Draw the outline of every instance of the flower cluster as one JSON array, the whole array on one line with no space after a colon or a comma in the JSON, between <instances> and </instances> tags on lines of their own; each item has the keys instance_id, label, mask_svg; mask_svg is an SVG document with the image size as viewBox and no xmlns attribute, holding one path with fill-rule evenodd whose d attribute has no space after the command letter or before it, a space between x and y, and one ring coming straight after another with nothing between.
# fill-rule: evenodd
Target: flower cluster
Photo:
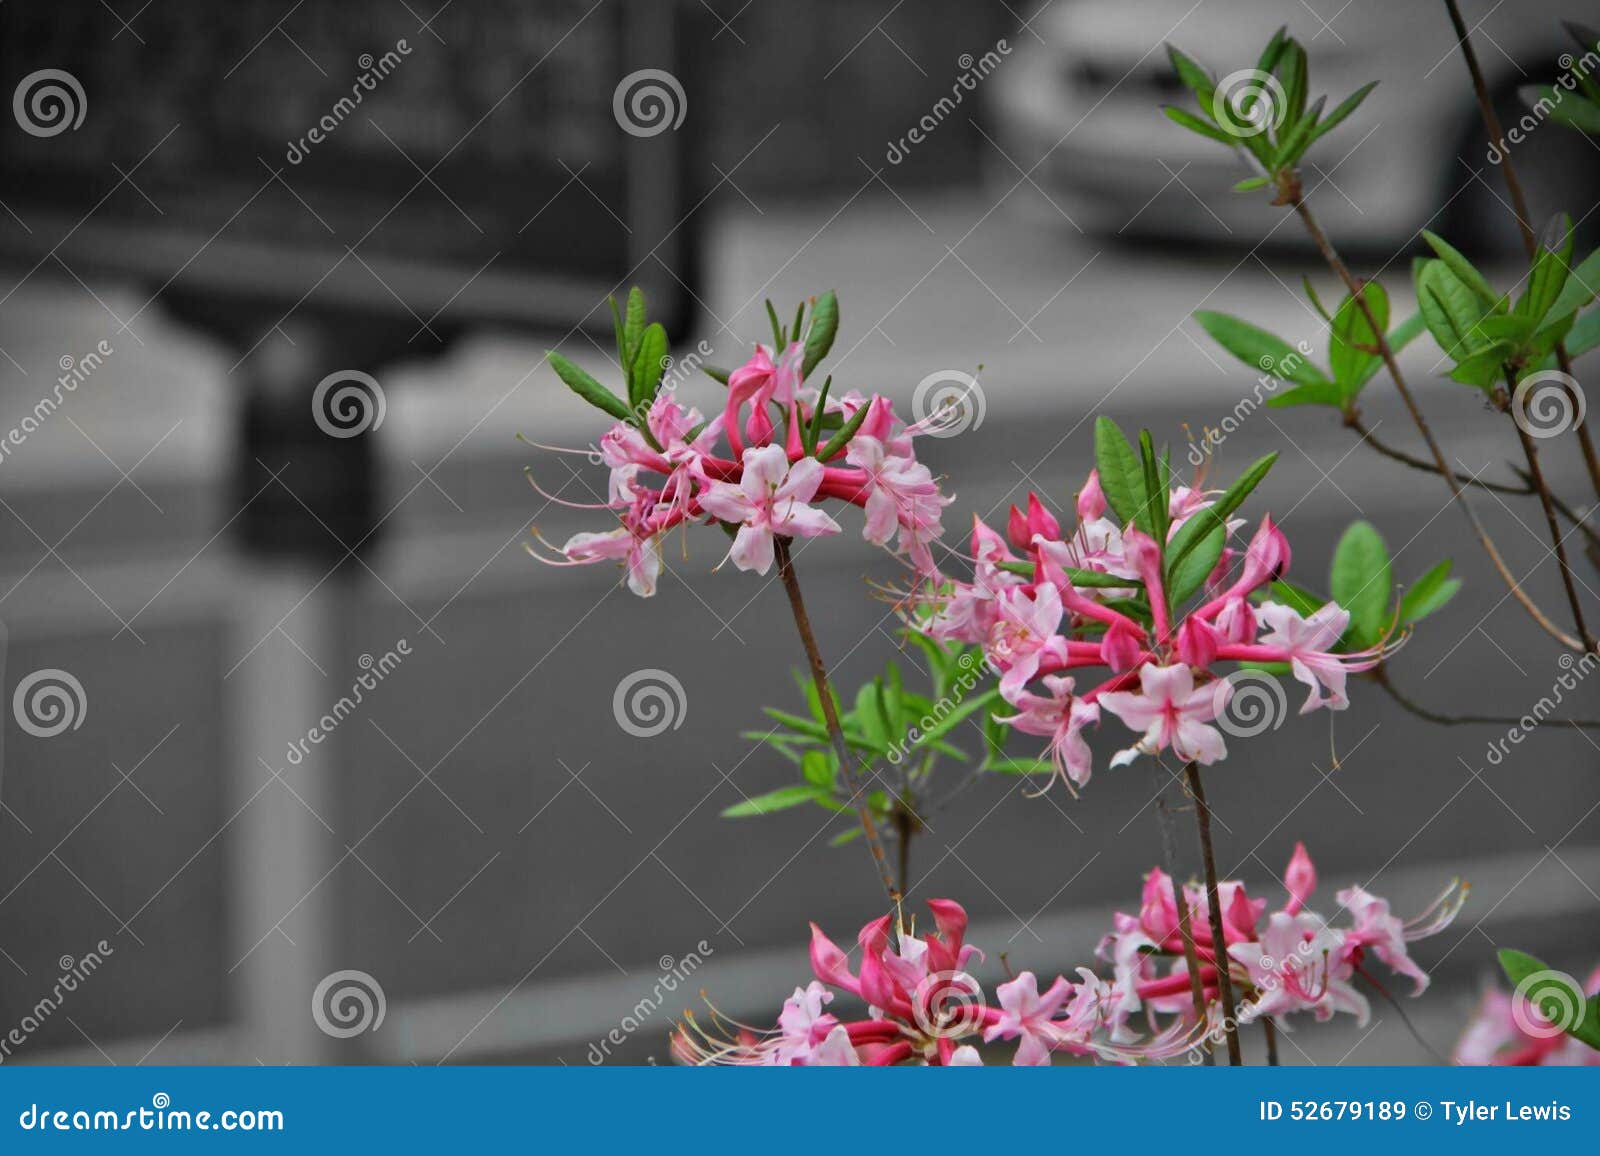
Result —
<instances>
[{"instance_id":1,"label":"flower cluster","mask_svg":"<svg viewBox=\"0 0 1600 1156\"><path fill-rule=\"evenodd\" d=\"M722 1034L704 1030L691 1014L673 1035L673 1054L681 1062L695 1064L791 1065L981 1065L977 1042L1017 1041L1015 1065L1043 1065L1055 1051L1122 1062L1165 1058L1180 1053L1187 1044L1176 1029L1140 1042L1126 1032L1117 1044L1105 1038L1113 1003L1111 988L1085 968L1076 984L1060 976L1041 993L1035 973L1025 971L995 989L997 1006L989 1005L982 986L966 968L983 953L965 942L967 912L953 900L929 900L936 931L921 939L906 927L895 928L887 915L868 923L859 933L860 967L852 972L848 955L813 923L810 956L815 979L785 1001L775 1029L760 1030L717 1018ZM867 1004L864 1018L843 1021L829 1009L839 990Z\"/></svg>"},{"instance_id":2,"label":"flower cluster","mask_svg":"<svg viewBox=\"0 0 1600 1156\"><path fill-rule=\"evenodd\" d=\"M1309 1011L1322 1022L1343 1011L1366 1023L1369 1001L1353 982L1359 976L1375 984L1366 966L1370 954L1395 974L1412 980L1416 996L1428 987L1429 977L1409 954L1408 943L1440 932L1454 920L1467 896L1467 885L1455 879L1420 916L1404 921L1392 913L1388 901L1354 885L1335 894L1351 925L1339 928L1306 906L1318 883L1315 868L1303 845L1297 845L1284 875L1288 898L1280 909L1267 914L1267 900L1251 898L1240 881L1222 881L1217 888L1230 977L1238 999L1236 1012L1239 1023ZM1136 1014L1154 1028L1166 1014L1191 1023L1197 1019L1173 879L1157 868L1147 875L1138 914L1116 913L1113 931L1103 939L1096 953L1113 966L1112 999L1108 1012L1115 1040L1130 1036ZM1207 1007L1207 1020L1214 1030L1223 1018L1218 1000L1218 957L1211 930L1206 890L1190 883L1181 889Z\"/></svg>"},{"instance_id":3,"label":"flower cluster","mask_svg":"<svg viewBox=\"0 0 1600 1156\"><path fill-rule=\"evenodd\" d=\"M842 527L819 505L830 499L864 508L863 538L901 554L919 575L934 571L930 545L942 535L941 514L949 501L928 468L917 461L912 442L922 428L900 421L887 397L853 392L830 398L831 377L819 391L804 384L816 360L831 342L837 307L818 302L805 335L791 341L776 324L774 347L757 346L751 359L727 375L724 411L710 420L655 386L599 440L598 453L610 472L607 502L579 507L611 510L620 524L615 529L575 534L549 562L558 565L587 564L609 559L623 564L630 590L641 596L653 595L661 569L661 539L677 525L718 521L733 535L728 557L738 569L766 574L774 562L776 540L838 534ZM582 372L552 358L562 376ZM825 341L818 340L818 325L828 326Z\"/></svg>"},{"instance_id":4,"label":"flower cluster","mask_svg":"<svg viewBox=\"0 0 1600 1156\"><path fill-rule=\"evenodd\" d=\"M999 690L1016 712L999 720L1024 733L1048 739L1048 755L1070 790L1089 782L1093 758L1083 730L1109 712L1140 737L1111 759L1112 767L1170 747L1177 759L1210 765L1228 754L1223 733L1213 723L1227 711L1234 683L1217 670L1221 663L1281 663L1309 690L1301 711L1346 708L1346 675L1375 667L1386 653L1381 645L1341 651L1351 616L1337 602L1297 607L1264 597L1290 565L1290 544L1268 515L1241 552L1227 543L1246 523L1230 516L1266 466L1225 492L1162 484L1154 499L1161 509L1152 516L1140 496L1138 516L1117 515L1101 485L1101 470L1092 471L1076 500L1078 524L1068 532L1033 493L1025 511L1012 507L1005 535L975 519L971 542L972 581L941 579L926 586L918 629L939 640L982 645L989 664L1000 673ZM1093 667L1104 671L1084 688L1072 672ZM1199 603L1178 619L1173 611L1193 595Z\"/></svg>"},{"instance_id":5,"label":"flower cluster","mask_svg":"<svg viewBox=\"0 0 1600 1156\"><path fill-rule=\"evenodd\" d=\"M1493 987L1486 992L1473 1019L1458 1042L1453 1058L1457 1064L1477 1066L1600 1066L1600 1051L1568 1034L1562 1024L1549 1021L1527 996ZM1592 999L1600 994L1600 966L1588 976L1583 986L1583 993Z\"/></svg>"}]
</instances>

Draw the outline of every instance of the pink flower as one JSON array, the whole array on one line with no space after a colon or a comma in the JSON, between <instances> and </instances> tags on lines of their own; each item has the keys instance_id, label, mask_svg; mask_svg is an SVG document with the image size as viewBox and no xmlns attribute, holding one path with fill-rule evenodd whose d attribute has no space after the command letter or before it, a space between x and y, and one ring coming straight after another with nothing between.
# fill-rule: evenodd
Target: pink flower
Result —
<instances>
[{"instance_id":1,"label":"pink flower","mask_svg":"<svg viewBox=\"0 0 1600 1156\"><path fill-rule=\"evenodd\" d=\"M1074 985L1060 976L1041 997L1034 972L1024 971L1014 980L996 987L1001 1009L999 1018L983 1032L985 1043L1000 1039L1022 1038L1013 1062L1018 1066L1049 1065L1055 1030L1051 1022L1072 995Z\"/></svg>"},{"instance_id":2,"label":"pink flower","mask_svg":"<svg viewBox=\"0 0 1600 1156\"><path fill-rule=\"evenodd\" d=\"M1284 876L1290 899L1284 909L1292 914L1303 908L1317 887L1317 873L1304 844L1297 842Z\"/></svg>"},{"instance_id":3,"label":"pink flower","mask_svg":"<svg viewBox=\"0 0 1600 1156\"><path fill-rule=\"evenodd\" d=\"M659 536L641 537L625 526L616 530L602 533L587 532L573 535L562 548L562 553L573 563L589 563L607 559L619 559L625 562L628 588L641 597L654 595L661 565Z\"/></svg>"},{"instance_id":4,"label":"pink flower","mask_svg":"<svg viewBox=\"0 0 1600 1156\"><path fill-rule=\"evenodd\" d=\"M1112 691L1099 695L1098 702L1120 718L1130 729L1145 731L1138 743L1114 755L1111 766L1124 766L1142 753L1149 754L1170 746L1178 758L1207 765L1226 757L1226 747L1220 731L1208 724L1226 704L1229 686L1224 680L1195 687L1192 670L1185 665L1159 666L1147 662L1140 670L1140 692Z\"/></svg>"},{"instance_id":5,"label":"pink flower","mask_svg":"<svg viewBox=\"0 0 1600 1156\"><path fill-rule=\"evenodd\" d=\"M1322 705L1339 711L1349 706L1345 693L1347 670L1367 667L1349 665L1347 659L1332 652L1348 625L1349 613L1331 600L1307 618L1289 607L1271 602L1263 603L1257 613L1271 631L1259 639L1259 647L1282 652L1282 660L1290 661L1293 677L1309 688L1308 698L1301 708L1302 715Z\"/></svg>"},{"instance_id":6,"label":"pink flower","mask_svg":"<svg viewBox=\"0 0 1600 1156\"><path fill-rule=\"evenodd\" d=\"M1003 589L997 596L997 616L986 643L986 656L1003 672L999 688L1009 702L1040 672L1041 662L1050 654L1065 660L1065 640L1057 634L1063 615L1061 595L1053 585L1041 584L1030 593L1018 588Z\"/></svg>"},{"instance_id":7,"label":"pink flower","mask_svg":"<svg viewBox=\"0 0 1600 1156\"><path fill-rule=\"evenodd\" d=\"M955 499L943 496L930 471L913 457L893 455L879 439L858 432L847 450L847 462L863 470L864 479L860 486L866 494L864 539L878 545L885 545L898 528L900 535L899 546L924 574L933 570L933 561L927 547L942 534L941 517L943 507Z\"/></svg>"},{"instance_id":8,"label":"pink flower","mask_svg":"<svg viewBox=\"0 0 1600 1156\"><path fill-rule=\"evenodd\" d=\"M1013 702L1020 712L1011 716L995 716L997 721L1006 723L1022 733L1049 738L1047 751L1059 775L1073 786L1082 787L1089 781L1092 770L1091 751L1081 732L1085 725L1099 722L1099 707L1073 696L1074 680L1067 677L1047 676L1042 680L1049 691L1048 697L1021 690Z\"/></svg>"},{"instance_id":9,"label":"pink flower","mask_svg":"<svg viewBox=\"0 0 1600 1156\"><path fill-rule=\"evenodd\" d=\"M739 483L719 482L712 485L699 496L700 506L708 513L724 521L741 524L729 554L738 569L767 574L774 557L774 533L790 537L809 537L840 532L838 524L827 514L808 505L823 479L823 465L812 457L790 464L781 446L768 446L746 450L743 457L743 474Z\"/></svg>"}]
</instances>

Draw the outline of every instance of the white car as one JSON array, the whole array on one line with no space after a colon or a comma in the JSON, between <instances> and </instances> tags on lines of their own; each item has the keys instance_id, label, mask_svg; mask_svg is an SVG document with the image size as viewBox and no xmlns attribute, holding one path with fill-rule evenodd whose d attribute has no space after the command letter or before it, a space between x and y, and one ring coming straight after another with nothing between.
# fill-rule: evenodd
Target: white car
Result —
<instances>
[{"instance_id":1,"label":"white car","mask_svg":"<svg viewBox=\"0 0 1600 1156\"><path fill-rule=\"evenodd\" d=\"M1242 158L1166 119L1161 104L1193 108L1193 96L1177 81L1164 46L1175 44L1219 78L1252 65L1276 28L1285 23L1310 56L1310 98L1327 93L1330 107L1370 80L1381 83L1355 115L1312 148L1301 168L1319 214L1340 243L1393 254L1429 224L1476 251L1508 251L1518 243L1499 177L1493 169L1468 75L1443 0L1201 0L1050 0L1029 16L1004 67L987 83L1002 150L988 174L1000 193L1019 183L1021 169L1054 206L1032 199L1045 216L1093 232L1253 244L1270 234L1273 242L1302 243L1301 231L1263 193L1237 194L1231 186L1251 173ZM1517 89L1577 70L1600 80L1600 51L1583 55L1561 21L1593 19L1580 0L1462 0L1463 15L1506 128L1532 115ZM1538 118L1510 152L1540 219L1563 209L1582 219L1600 196L1600 144L1551 119Z\"/></svg>"}]
</instances>

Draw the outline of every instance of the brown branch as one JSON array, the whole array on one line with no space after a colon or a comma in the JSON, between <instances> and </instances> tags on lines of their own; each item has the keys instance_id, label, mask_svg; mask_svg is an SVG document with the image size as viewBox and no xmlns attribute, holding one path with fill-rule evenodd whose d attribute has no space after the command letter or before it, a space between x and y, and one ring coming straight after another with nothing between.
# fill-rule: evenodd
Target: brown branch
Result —
<instances>
[{"instance_id":1,"label":"brown branch","mask_svg":"<svg viewBox=\"0 0 1600 1156\"><path fill-rule=\"evenodd\" d=\"M1196 805L1196 821L1204 867L1213 955L1216 961L1219 995L1221 1000L1229 1059L1232 1066L1241 1066L1243 1061L1238 1036L1238 1027L1224 925L1210 824L1211 812L1206 800L1197 763L1191 761L1184 766L1187 785Z\"/></svg>"},{"instance_id":2,"label":"brown branch","mask_svg":"<svg viewBox=\"0 0 1600 1156\"><path fill-rule=\"evenodd\" d=\"M775 535L775 552L781 577L806 654L832 743L841 766L853 783L853 801L871 855L883 886L892 905L897 905L902 897L888 863L881 837L866 797L867 778L864 765L854 757L847 744L838 717L824 662L821 657L793 566L788 538Z\"/></svg>"},{"instance_id":3,"label":"brown branch","mask_svg":"<svg viewBox=\"0 0 1600 1156\"><path fill-rule=\"evenodd\" d=\"M1279 1066L1277 1031L1274 1020L1270 1016L1261 1018L1265 1037L1268 1066Z\"/></svg>"},{"instance_id":4,"label":"brown branch","mask_svg":"<svg viewBox=\"0 0 1600 1156\"><path fill-rule=\"evenodd\" d=\"M1197 1024L1207 1024L1207 1005L1198 954L1193 937L1190 913L1180 882L1175 817L1166 800L1170 774L1165 767L1157 764L1158 791L1156 799L1158 824L1161 836L1162 855L1179 921L1178 925ZM1214 1060L1209 1048L1202 1048L1201 1053L1204 1066L1213 1066Z\"/></svg>"},{"instance_id":5,"label":"brown branch","mask_svg":"<svg viewBox=\"0 0 1600 1156\"><path fill-rule=\"evenodd\" d=\"M1522 424L1513 420L1528 466L1529 478L1538 492L1564 587L1578 635L1583 641L1585 651L1594 651L1596 644L1586 625L1578 592L1550 491L1543 475L1537 448L1533 439ZM1515 375L1508 369L1506 375L1508 385L1515 390Z\"/></svg>"},{"instance_id":6,"label":"brown branch","mask_svg":"<svg viewBox=\"0 0 1600 1156\"><path fill-rule=\"evenodd\" d=\"M1496 147L1497 164L1506 183L1525 250L1530 262L1536 257L1538 246L1522 185L1510 157L1510 148L1505 138L1467 29L1455 0L1444 0L1462 56L1468 69L1485 128ZM1583 415L1574 427L1596 497L1600 499L1600 459ZM1568 379L1562 385L1574 414L1583 414L1574 393L1576 383L1571 358L1564 342L1558 342L1555 351L1560 370Z\"/></svg>"},{"instance_id":7,"label":"brown branch","mask_svg":"<svg viewBox=\"0 0 1600 1156\"><path fill-rule=\"evenodd\" d=\"M1434 463L1408 453L1381 441L1356 413L1346 413L1344 423L1381 455L1414 469L1439 477L1439 469ZM1456 481L1463 485L1478 488L1486 491L1515 496L1531 496L1536 490L1526 482L1520 485L1484 480L1456 470L1454 476Z\"/></svg>"},{"instance_id":8,"label":"brown branch","mask_svg":"<svg viewBox=\"0 0 1600 1156\"><path fill-rule=\"evenodd\" d=\"M1457 715L1445 715L1423 706L1405 695L1389 679L1384 667L1380 666L1369 672L1369 677L1386 691L1394 701L1409 713L1432 723L1449 726L1462 725L1488 725L1500 727L1520 726L1523 718L1517 717L1473 714ZM1555 725L1566 725L1585 730L1600 730L1600 719L1551 719L1542 720Z\"/></svg>"},{"instance_id":9,"label":"brown branch","mask_svg":"<svg viewBox=\"0 0 1600 1156\"><path fill-rule=\"evenodd\" d=\"M1585 649L1582 641L1563 630L1528 596L1505 562L1493 540L1464 495L1462 484L1458 482L1398 366L1392 346L1368 303L1360 285L1324 233L1305 200L1297 180L1291 174L1284 195L1285 202L1293 206L1325 261L1344 284L1375 336L1380 354L1414 424L1428 446L1438 473L1445 480L1454 500L1467 518L1477 539L1512 595L1541 628L1570 649L1580 651Z\"/></svg>"}]
</instances>

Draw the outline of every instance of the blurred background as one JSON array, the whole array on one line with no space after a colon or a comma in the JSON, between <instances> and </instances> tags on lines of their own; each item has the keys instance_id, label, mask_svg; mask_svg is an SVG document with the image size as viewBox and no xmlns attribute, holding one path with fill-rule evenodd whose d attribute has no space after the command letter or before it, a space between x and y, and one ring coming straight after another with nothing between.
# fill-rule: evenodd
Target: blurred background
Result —
<instances>
[{"instance_id":1,"label":"blurred background","mask_svg":"<svg viewBox=\"0 0 1600 1156\"><path fill-rule=\"evenodd\" d=\"M552 347L611 381L609 294L642 284L679 353L736 366L767 333L765 311L835 287L843 316L830 368L839 383L887 393L908 413L918 381L943 370L976 375L982 409L961 435L927 442L920 457L949 480L948 538L1036 490L1060 513L1090 468L1090 428L1102 412L1184 450L1257 387L1193 322L1196 308L1224 309L1324 352L1324 331L1299 282L1337 293L1284 211L1228 190L1246 172L1158 112L1180 96L1162 45L1174 41L1220 75L1247 66L1284 21L1311 52L1313 94L1383 82L1359 114L1313 150L1304 174L1317 213L1363 274L1382 274L1406 314L1418 229L1437 228L1514 283L1516 238L1442 5L1343 0L1153 2L949 0L431 2L14 0L0 9L0 80L15 94L0 153L0 595L7 707L0 798L0 1037L17 1025L6 1063L665 1062L670 1023L704 986L726 1013L763 1023L806 976L807 920L847 942L880 902L862 848L828 846L849 822L806 807L735 823L721 809L791 780L787 764L746 738L765 704L794 707L799 648L776 584L724 568L718 536L693 534L648 602L619 589L614 568L542 568L523 551L532 527L558 543L595 519L548 503L527 484L591 502L604 470L516 440L587 449L603 426L543 363ZM1407 1009L1422 1036L1447 1053L1505 944L1586 975L1600 947L1600 758L1590 736L1551 725L1491 763L1500 728L1433 727L1358 682L1349 713L1290 719L1238 748L1211 780L1223 868L1269 896L1297 838L1309 843L1327 892L1360 881L1410 911L1460 873L1475 893L1457 926L1416 949L1437 987ZM1287 525L1298 579L1322 587L1337 533L1362 516L1386 536L1401 582L1452 555L1467 587L1391 664L1412 697L1441 712L1519 714L1547 695L1566 668L1507 599L1437 481L1376 456L1326 410L1253 408L1220 452L1225 473L1274 448L1282 459L1253 504ZM965 902L990 963L1052 971L1086 964L1114 909L1132 910L1158 850L1150 771L1100 772L1083 799L1031 798L1016 778L982 779L936 815L914 851L910 896ZM899 652L891 618L867 585L896 575L853 531L806 554L804 581L838 685L853 688ZM1498 100L1558 70L1573 4L1464 3ZM1432 423L1463 469L1505 477L1511 433L1420 341L1404 357ZM1542 124L1515 155L1538 216L1567 208L1592 240L1600 148L1560 125ZM1397 1013L1377 1002L1371 1025L1307 1026L1283 1049L1291 1063L1427 1060ZM1557 605L1558 577L1526 498L1474 502L1536 598ZM642 738L617 725L612 696L640 669L667 671L683 689L673 728ZM358 971L384 1016L353 1034L311 1008ZM1363 398L1367 424L1416 449L1391 387L1378 381ZM23 725L14 694L57 686L55 723ZM1564 441L1544 455L1554 484L1578 496L1582 465ZM685 373L683 397L712 410L722 387ZM57 981L93 955L94 973L57 998ZM1585 684L1562 713L1597 714Z\"/></svg>"}]
</instances>

